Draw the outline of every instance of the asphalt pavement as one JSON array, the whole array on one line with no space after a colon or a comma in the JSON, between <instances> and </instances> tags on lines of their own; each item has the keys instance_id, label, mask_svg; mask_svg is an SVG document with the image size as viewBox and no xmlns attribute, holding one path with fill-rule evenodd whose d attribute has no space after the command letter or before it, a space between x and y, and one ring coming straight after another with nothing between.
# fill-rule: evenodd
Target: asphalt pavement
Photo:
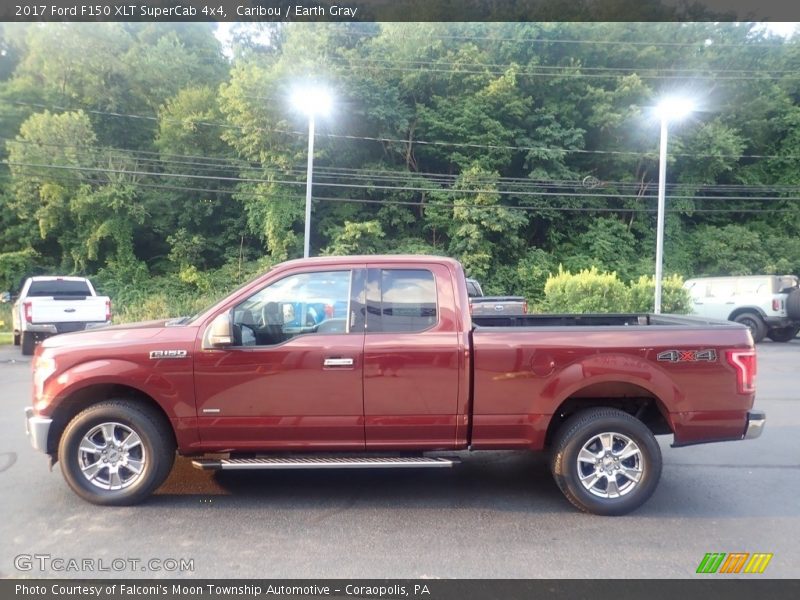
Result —
<instances>
[{"instance_id":1,"label":"asphalt pavement","mask_svg":"<svg viewBox=\"0 0 800 600\"><path fill-rule=\"evenodd\" d=\"M452 578L523 578L692 577L706 552L766 552L774 555L762 577L788 578L800 576L800 338L788 344L766 342L759 346L757 407L767 412L767 424L761 439L671 449L671 437L660 438L664 455L663 479L651 500L635 513L618 519L579 514L560 494L550 476L545 456L506 452L462 453L463 464L453 469L209 473L193 469L187 460L179 459L167 483L146 504L124 508L100 508L84 502L68 489L57 466L50 473L46 458L31 448L24 432L23 408L31 402L30 361L11 346L0 346L0 541L0 577L67 577Z\"/></svg>"}]
</instances>

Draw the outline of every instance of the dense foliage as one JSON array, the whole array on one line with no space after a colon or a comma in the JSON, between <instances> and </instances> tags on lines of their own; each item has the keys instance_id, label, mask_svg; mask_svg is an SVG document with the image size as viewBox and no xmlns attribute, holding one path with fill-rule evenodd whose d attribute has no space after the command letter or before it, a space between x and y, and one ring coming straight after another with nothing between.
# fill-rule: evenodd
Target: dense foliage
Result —
<instances>
[{"instance_id":1,"label":"dense foliage","mask_svg":"<svg viewBox=\"0 0 800 600\"><path fill-rule=\"evenodd\" d=\"M800 44L746 23L652 23L272 24L233 27L233 42L226 53L210 24L0 24L0 152L9 164L0 171L0 289L17 288L21 276L37 272L87 273L132 307L157 281L163 302L181 295L195 303L242 281L251 267L302 255L307 132L305 118L289 105L290 90L299 82L324 82L336 96L334 114L317 122L311 247L314 254L401 252L445 254L459 258L489 293L519 293L541 306L546 279L560 270L616 272L622 287L645 291L649 284L639 278L653 273L659 129L650 109L661 94L680 91L697 97L700 110L671 129L664 272L690 275L800 272Z\"/></svg>"},{"instance_id":2,"label":"dense foliage","mask_svg":"<svg viewBox=\"0 0 800 600\"><path fill-rule=\"evenodd\" d=\"M654 277L644 276L627 284L619 279L616 273L602 273L595 267L573 274L560 267L557 273L551 275L547 280L544 287L544 299L539 308L546 312L561 313L619 313L623 312L646 313L654 313L654 302L655 288ZM676 275L662 279L662 313L685 314L691 312L691 299L688 292L683 288L683 279Z\"/></svg>"}]
</instances>

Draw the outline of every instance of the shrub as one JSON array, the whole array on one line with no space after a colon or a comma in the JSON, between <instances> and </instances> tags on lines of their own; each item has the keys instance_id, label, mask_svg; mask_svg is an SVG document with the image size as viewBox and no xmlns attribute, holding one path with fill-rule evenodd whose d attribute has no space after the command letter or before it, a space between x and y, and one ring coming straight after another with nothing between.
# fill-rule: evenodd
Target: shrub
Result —
<instances>
[{"instance_id":1,"label":"shrub","mask_svg":"<svg viewBox=\"0 0 800 600\"><path fill-rule=\"evenodd\" d=\"M596 267L573 274L559 266L559 272L549 277L545 286L545 299L542 307L546 312L563 313L652 313L654 309L654 278L647 276L641 277L627 286L617 278L616 273L600 273ZM676 274L663 279L662 294L662 313L686 314L691 312L691 300L687 291L683 289L683 279Z\"/></svg>"},{"instance_id":2,"label":"shrub","mask_svg":"<svg viewBox=\"0 0 800 600\"><path fill-rule=\"evenodd\" d=\"M0 331L12 331L12 310L11 312L12 303L0 303Z\"/></svg>"},{"instance_id":3,"label":"shrub","mask_svg":"<svg viewBox=\"0 0 800 600\"><path fill-rule=\"evenodd\" d=\"M242 284L265 272L271 265L271 260L267 258L238 265L238 261L224 265L218 269L201 272L191 266L184 267L179 272L156 277L145 277L137 270L102 270L96 278L99 293L110 295L114 309L113 323L125 323L193 315L211 305ZM126 284L124 276L130 277L130 281Z\"/></svg>"},{"instance_id":4,"label":"shrub","mask_svg":"<svg viewBox=\"0 0 800 600\"><path fill-rule=\"evenodd\" d=\"M624 283L620 281L615 273L600 273L596 267L573 274L559 266L558 273L549 277L545 285L545 299L542 307L548 312L559 313L611 313L624 311L628 301L628 291Z\"/></svg>"},{"instance_id":5,"label":"shrub","mask_svg":"<svg viewBox=\"0 0 800 600\"><path fill-rule=\"evenodd\" d=\"M662 312L670 314L687 314L691 312L691 299L688 291L683 288L683 279L678 275L662 278ZM642 313L652 313L654 309L655 277L642 276L637 280L629 283L629 298L628 311Z\"/></svg>"}]
</instances>

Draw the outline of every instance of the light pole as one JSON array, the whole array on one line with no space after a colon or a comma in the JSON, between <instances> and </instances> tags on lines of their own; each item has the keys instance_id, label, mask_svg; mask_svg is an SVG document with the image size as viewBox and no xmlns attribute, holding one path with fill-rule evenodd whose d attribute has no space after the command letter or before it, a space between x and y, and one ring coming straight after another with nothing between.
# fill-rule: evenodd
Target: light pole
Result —
<instances>
[{"instance_id":1,"label":"light pole","mask_svg":"<svg viewBox=\"0 0 800 600\"><path fill-rule=\"evenodd\" d=\"M313 173L313 159L315 128L315 117L328 115L333 101L329 93L325 88L308 86L295 89L292 95L292 102L295 108L307 115L308 119L308 148L305 217L304 240L304 258L309 258L310 252L311 201L312 197Z\"/></svg>"},{"instance_id":2,"label":"light pole","mask_svg":"<svg viewBox=\"0 0 800 600\"><path fill-rule=\"evenodd\" d=\"M673 97L662 100L656 108L656 114L660 120L660 144L659 167L658 194L657 229L655 277L655 289L654 314L661 314L662 292L662 281L665 208L666 163L667 157L668 123L685 117L693 111L694 107L692 101L682 98Z\"/></svg>"}]
</instances>

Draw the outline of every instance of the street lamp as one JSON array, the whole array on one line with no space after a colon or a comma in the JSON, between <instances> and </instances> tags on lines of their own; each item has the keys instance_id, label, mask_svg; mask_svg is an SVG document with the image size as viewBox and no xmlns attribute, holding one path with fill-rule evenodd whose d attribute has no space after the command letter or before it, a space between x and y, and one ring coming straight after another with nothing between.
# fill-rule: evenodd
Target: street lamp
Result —
<instances>
[{"instance_id":1,"label":"street lamp","mask_svg":"<svg viewBox=\"0 0 800 600\"><path fill-rule=\"evenodd\" d=\"M332 105L332 98L327 90L317 86L306 86L295 89L292 95L292 103L296 109L308 116L308 148L306 194L304 242L304 258L308 258L310 253L310 235L311 213L313 154L315 130L315 117L329 115Z\"/></svg>"},{"instance_id":2,"label":"street lamp","mask_svg":"<svg viewBox=\"0 0 800 600\"><path fill-rule=\"evenodd\" d=\"M656 107L655 114L660 120L661 127L660 142L657 230L657 242L656 253L654 314L661 314L663 253L664 233L665 207L666 162L667 154L668 122L679 120L689 115L694 109L692 101L685 98L676 97L664 98Z\"/></svg>"}]
</instances>

